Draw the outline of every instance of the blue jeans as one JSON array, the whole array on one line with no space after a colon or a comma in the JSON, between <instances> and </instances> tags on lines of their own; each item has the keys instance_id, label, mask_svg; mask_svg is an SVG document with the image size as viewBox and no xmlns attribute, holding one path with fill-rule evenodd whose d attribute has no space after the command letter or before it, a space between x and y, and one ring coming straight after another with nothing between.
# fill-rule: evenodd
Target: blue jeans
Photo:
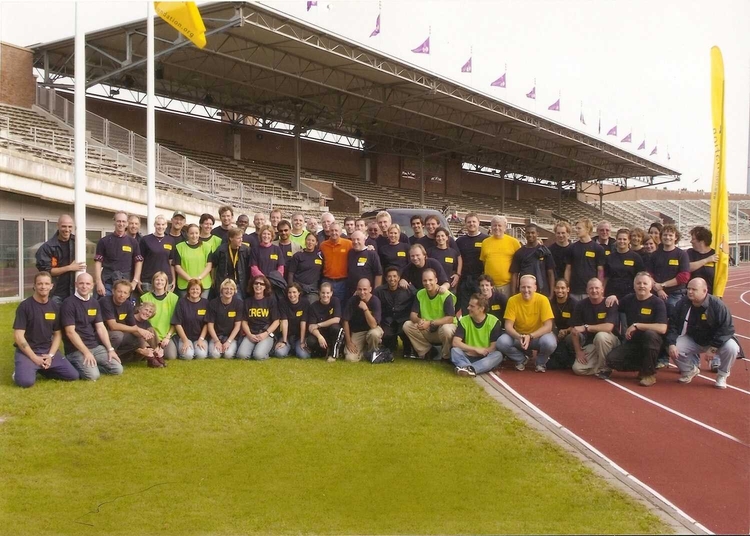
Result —
<instances>
[{"instance_id":1,"label":"blue jeans","mask_svg":"<svg viewBox=\"0 0 750 536\"><path fill-rule=\"evenodd\" d=\"M532 339L526 352L537 350L537 354L536 365L546 365L550 355L554 352L557 346L557 337L552 333L547 333L541 337ZM496 344L497 349L510 359L516 363L520 363L524 361L526 355L521 348L521 344L519 340L513 338L505 332L498 340Z\"/></svg>"},{"instance_id":2,"label":"blue jeans","mask_svg":"<svg viewBox=\"0 0 750 536\"><path fill-rule=\"evenodd\" d=\"M467 356L465 352L459 348L453 347L450 353L450 358L453 364L457 367L463 367L472 366L477 374L480 374L491 371L501 363L503 356L501 352L496 350L491 352L486 356L482 358Z\"/></svg>"},{"instance_id":3,"label":"blue jeans","mask_svg":"<svg viewBox=\"0 0 750 536\"><path fill-rule=\"evenodd\" d=\"M688 335L681 335L676 339L676 344L679 354L676 362L677 366L681 373L686 373L692 370L694 366L700 366L700 353L705 351L709 348L698 344ZM740 348L734 339L729 339L719 348L716 355L720 362L718 374L728 376L739 352Z\"/></svg>"},{"instance_id":4,"label":"blue jeans","mask_svg":"<svg viewBox=\"0 0 750 536\"><path fill-rule=\"evenodd\" d=\"M340 280L335 280L324 278L322 282L327 282L331 284L333 293L334 296L338 298L343 308L346 304L348 300L351 296L347 294L347 283L346 279Z\"/></svg>"},{"instance_id":5,"label":"blue jeans","mask_svg":"<svg viewBox=\"0 0 750 536\"><path fill-rule=\"evenodd\" d=\"M81 379L95 381L100 377L101 373L115 375L121 375L123 372L123 367L121 363L114 360L109 360L108 352L104 346L99 345L90 350L97 363L93 366L88 366L84 364L83 354L77 350L72 352L65 357L78 371Z\"/></svg>"},{"instance_id":6,"label":"blue jeans","mask_svg":"<svg viewBox=\"0 0 750 536\"><path fill-rule=\"evenodd\" d=\"M288 338L288 342L282 347L274 349L274 355L279 358L288 357L293 347L296 357L303 359L307 359L311 357L310 352L302 348L300 337L293 336Z\"/></svg>"},{"instance_id":7,"label":"blue jeans","mask_svg":"<svg viewBox=\"0 0 750 536\"><path fill-rule=\"evenodd\" d=\"M252 342L249 338L244 337L237 350L236 357L239 359L247 359L254 358L257 360L264 360L268 359L275 343L275 338L268 337L257 343Z\"/></svg>"}]
</instances>

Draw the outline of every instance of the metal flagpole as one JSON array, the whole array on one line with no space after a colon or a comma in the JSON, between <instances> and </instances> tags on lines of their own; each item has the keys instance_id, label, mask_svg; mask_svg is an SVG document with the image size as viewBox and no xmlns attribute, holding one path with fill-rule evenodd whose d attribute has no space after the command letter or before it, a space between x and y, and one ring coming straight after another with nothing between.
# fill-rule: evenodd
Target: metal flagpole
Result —
<instances>
[{"instance_id":1,"label":"metal flagpole","mask_svg":"<svg viewBox=\"0 0 750 536\"><path fill-rule=\"evenodd\" d=\"M86 258L86 185L87 181L85 163L86 151L86 83L85 46L85 35L83 27L84 16L81 2L76 2L75 17L74 66L75 71L74 90L75 99L74 106L74 205L76 233L75 256L77 262L84 262Z\"/></svg>"},{"instance_id":2,"label":"metal flagpole","mask_svg":"<svg viewBox=\"0 0 750 536\"><path fill-rule=\"evenodd\" d=\"M147 0L147 117L147 228L151 232L155 231L153 227L156 214L156 188L155 184L156 166L155 125L155 91L154 46L154 3Z\"/></svg>"},{"instance_id":3,"label":"metal flagpole","mask_svg":"<svg viewBox=\"0 0 750 536\"><path fill-rule=\"evenodd\" d=\"M737 201L736 208L736 240L735 261L735 265L739 265L740 259L740 250L739 227L739 222L740 224L739 215L739 201Z\"/></svg>"}]
</instances>

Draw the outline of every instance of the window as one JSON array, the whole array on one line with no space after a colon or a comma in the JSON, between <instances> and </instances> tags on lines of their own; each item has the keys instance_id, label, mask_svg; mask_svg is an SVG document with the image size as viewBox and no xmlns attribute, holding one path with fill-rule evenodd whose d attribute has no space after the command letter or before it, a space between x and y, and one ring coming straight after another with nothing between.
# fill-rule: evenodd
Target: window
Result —
<instances>
[{"instance_id":1,"label":"window","mask_svg":"<svg viewBox=\"0 0 750 536\"><path fill-rule=\"evenodd\" d=\"M44 221L33 221L23 220L23 253L24 263L23 267L24 297L30 296L33 292L33 285L34 277L37 272L35 255L40 246L46 241L46 225Z\"/></svg>"},{"instance_id":2,"label":"window","mask_svg":"<svg viewBox=\"0 0 750 536\"><path fill-rule=\"evenodd\" d=\"M19 275L18 259L19 237L18 238L19 226L18 221L0 220L0 297L13 297L18 295L19 291Z\"/></svg>"}]
</instances>

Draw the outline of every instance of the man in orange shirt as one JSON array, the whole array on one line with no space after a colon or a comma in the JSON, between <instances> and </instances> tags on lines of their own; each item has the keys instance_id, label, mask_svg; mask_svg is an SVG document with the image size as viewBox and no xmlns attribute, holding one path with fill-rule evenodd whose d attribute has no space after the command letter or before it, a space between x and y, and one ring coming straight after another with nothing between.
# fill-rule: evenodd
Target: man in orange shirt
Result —
<instances>
[{"instance_id":1,"label":"man in orange shirt","mask_svg":"<svg viewBox=\"0 0 750 536\"><path fill-rule=\"evenodd\" d=\"M329 282L332 287L334 296L344 303L348 300L347 289L347 282L348 270L347 266L349 249L352 249L352 241L341 237L341 225L335 222L329 226L330 235L328 239L320 243L319 247L323 260L323 282Z\"/></svg>"}]
</instances>

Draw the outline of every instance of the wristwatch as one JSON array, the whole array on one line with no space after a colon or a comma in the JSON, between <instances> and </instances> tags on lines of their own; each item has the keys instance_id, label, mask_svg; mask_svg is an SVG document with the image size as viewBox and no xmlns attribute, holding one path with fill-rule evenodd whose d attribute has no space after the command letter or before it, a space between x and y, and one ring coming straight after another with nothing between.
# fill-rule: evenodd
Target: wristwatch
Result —
<instances>
[{"instance_id":1,"label":"wristwatch","mask_svg":"<svg viewBox=\"0 0 750 536\"><path fill-rule=\"evenodd\" d=\"M584 332L588 332L589 326L588 324L584 324Z\"/></svg>"}]
</instances>

